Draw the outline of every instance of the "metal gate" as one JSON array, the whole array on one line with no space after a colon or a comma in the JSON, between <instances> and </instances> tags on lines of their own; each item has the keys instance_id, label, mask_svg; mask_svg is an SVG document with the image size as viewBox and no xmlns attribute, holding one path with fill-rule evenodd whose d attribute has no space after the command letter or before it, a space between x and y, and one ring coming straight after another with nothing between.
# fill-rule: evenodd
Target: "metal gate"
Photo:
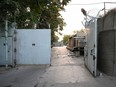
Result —
<instances>
[{"instance_id":1,"label":"metal gate","mask_svg":"<svg viewBox=\"0 0 116 87\"><path fill-rule=\"evenodd\" d=\"M0 65L6 65L4 64L12 65L13 63L13 58L12 53L13 55L12 51L13 53L12 49L13 51L12 46L12 37L8 37L8 59L6 61L5 52L6 52L5 45L6 45L5 42L5 37L0 37L0 51L1 49L0 56Z\"/></svg>"},{"instance_id":2,"label":"metal gate","mask_svg":"<svg viewBox=\"0 0 116 87\"><path fill-rule=\"evenodd\" d=\"M97 66L97 29L96 24L97 26L97 20L96 19L90 23L89 24L86 29L87 29L87 34L86 38L87 42L85 48L85 64L90 71L94 76L96 76Z\"/></svg>"},{"instance_id":3,"label":"metal gate","mask_svg":"<svg viewBox=\"0 0 116 87\"><path fill-rule=\"evenodd\" d=\"M16 35L16 39L17 37L16 42L16 63L19 64L50 64L51 52L51 33L50 29L27 29L29 30L25 29L17 29L16 32L17 32Z\"/></svg>"}]
</instances>

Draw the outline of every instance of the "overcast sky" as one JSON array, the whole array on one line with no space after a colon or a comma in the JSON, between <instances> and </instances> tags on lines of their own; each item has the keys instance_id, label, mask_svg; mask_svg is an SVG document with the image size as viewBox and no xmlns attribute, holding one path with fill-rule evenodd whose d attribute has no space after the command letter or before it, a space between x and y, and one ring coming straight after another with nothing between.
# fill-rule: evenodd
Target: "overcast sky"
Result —
<instances>
[{"instance_id":1,"label":"overcast sky","mask_svg":"<svg viewBox=\"0 0 116 87\"><path fill-rule=\"evenodd\" d=\"M84 28L81 22L82 20L83 22L84 17L82 13L81 12L81 8L83 8L90 14L88 15L97 16L95 15L99 12L98 11L104 8L104 4L101 2L110 2L108 1L112 2L116 2L115 0L71 0L71 1L65 8L65 12L61 12L62 15L64 19L67 24L67 25L68 26L64 27L63 34L70 34L75 30L79 30L83 28ZM106 7L107 9L116 7L116 4L106 4ZM80 4L89 4L91 5L78 5ZM98 4L91 4L92 3L100 3Z\"/></svg>"}]
</instances>

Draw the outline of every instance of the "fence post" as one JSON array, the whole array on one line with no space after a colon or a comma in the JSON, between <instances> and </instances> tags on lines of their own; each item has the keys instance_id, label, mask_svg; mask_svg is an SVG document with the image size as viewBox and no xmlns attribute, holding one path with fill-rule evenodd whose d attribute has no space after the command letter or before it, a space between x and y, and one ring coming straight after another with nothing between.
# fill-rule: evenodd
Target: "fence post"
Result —
<instances>
[{"instance_id":1,"label":"fence post","mask_svg":"<svg viewBox=\"0 0 116 87\"><path fill-rule=\"evenodd\" d=\"M6 70L8 66L8 22L9 21L5 20L5 54L6 66Z\"/></svg>"}]
</instances>

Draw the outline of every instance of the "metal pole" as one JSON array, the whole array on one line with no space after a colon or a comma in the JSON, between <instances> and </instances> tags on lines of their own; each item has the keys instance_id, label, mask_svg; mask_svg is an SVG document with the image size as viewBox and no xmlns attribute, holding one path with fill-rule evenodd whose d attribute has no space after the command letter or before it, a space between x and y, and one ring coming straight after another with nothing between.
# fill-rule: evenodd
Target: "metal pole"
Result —
<instances>
[{"instance_id":1,"label":"metal pole","mask_svg":"<svg viewBox=\"0 0 116 87\"><path fill-rule=\"evenodd\" d=\"M95 48L94 46L95 52L95 63L96 61L95 66L95 73L94 73L96 77L97 73L96 71L97 69L97 50L98 46L97 45L97 39L98 41L97 36L98 38L97 33L98 35L97 31L98 33L97 28L97 19L95 19Z\"/></svg>"},{"instance_id":2,"label":"metal pole","mask_svg":"<svg viewBox=\"0 0 116 87\"><path fill-rule=\"evenodd\" d=\"M104 16L106 13L106 4L105 3L107 2L104 2Z\"/></svg>"},{"instance_id":3,"label":"metal pole","mask_svg":"<svg viewBox=\"0 0 116 87\"><path fill-rule=\"evenodd\" d=\"M6 70L8 66L8 22L9 21L5 20L5 53L6 65Z\"/></svg>"}]
</instances>

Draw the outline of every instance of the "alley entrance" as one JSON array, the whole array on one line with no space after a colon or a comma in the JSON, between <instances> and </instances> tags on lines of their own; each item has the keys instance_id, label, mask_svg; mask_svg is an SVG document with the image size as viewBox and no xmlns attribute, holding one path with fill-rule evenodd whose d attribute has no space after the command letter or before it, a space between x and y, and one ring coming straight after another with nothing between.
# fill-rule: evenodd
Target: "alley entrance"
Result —
<instances>
[{"instance_id":1,"label":"alley entrance","mask_svg":"<svg viewBox=\"0 0 116 87\"><path fill-rule=\"evenodd\" d=\"M65 46L61 47L54 47L52 48L52 52L51 67L47 70L46 74L44 74L41 80L41 82L54 83L76 83L87 80L89 81L93 81L94 79L93 80L92 76L89 71L85 68L84 64L84 60L83 56L81 57L76 57L73 52L72 52L68 50L67 50Z\"/></svg>"}]
</instances>

